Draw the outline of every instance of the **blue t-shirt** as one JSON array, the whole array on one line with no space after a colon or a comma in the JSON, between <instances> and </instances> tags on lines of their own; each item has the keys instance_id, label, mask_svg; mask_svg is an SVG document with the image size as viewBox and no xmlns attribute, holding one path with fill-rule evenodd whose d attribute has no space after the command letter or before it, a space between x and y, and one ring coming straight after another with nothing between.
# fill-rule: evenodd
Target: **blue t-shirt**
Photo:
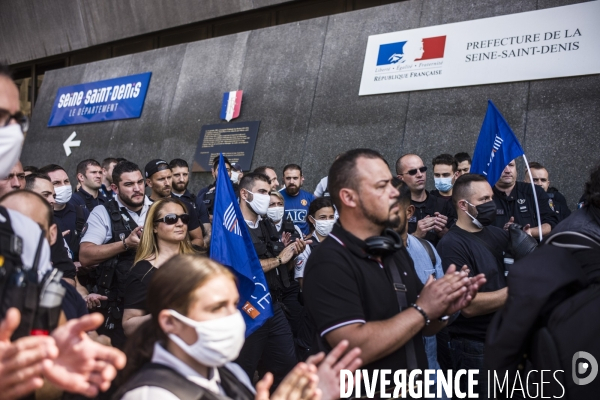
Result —
<instances>
[{"instance_id":1,"label":"blue t-shirt","mask_svg":"<svg viewBox=\"0 0 600 400\"><path fill-rule=\"evenodd\" d=\"M286 220L291 218L292 220L302 231L307 236L310 232L310 228L309 224L306 220L310 204L314 199L314 195L301 189L296 196L290 196L284 189L279 190L284 199L284 217Z\"/></svg>"}]
</instances>

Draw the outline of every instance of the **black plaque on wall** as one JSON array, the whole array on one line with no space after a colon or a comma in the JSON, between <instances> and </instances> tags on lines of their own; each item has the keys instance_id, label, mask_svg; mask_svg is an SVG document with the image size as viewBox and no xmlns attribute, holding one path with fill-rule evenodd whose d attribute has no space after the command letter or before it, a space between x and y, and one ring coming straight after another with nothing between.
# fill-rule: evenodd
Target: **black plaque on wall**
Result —
<instances>
[{"instance_id":1,"label":"black plaque on wall","mask_svg":"<svg viewBox=\"0 0 600 400\"><path fill-rule=\"evenodd\" d=\"M239 164L243 171L249 171L250 169L256 142L260 121L251 121L234 123L206 125L202 126L196 150L192 167L192 172L205 172L211 170L213 158L221 153L228 158L231 163Z\"/></svg>"}]
</instances>

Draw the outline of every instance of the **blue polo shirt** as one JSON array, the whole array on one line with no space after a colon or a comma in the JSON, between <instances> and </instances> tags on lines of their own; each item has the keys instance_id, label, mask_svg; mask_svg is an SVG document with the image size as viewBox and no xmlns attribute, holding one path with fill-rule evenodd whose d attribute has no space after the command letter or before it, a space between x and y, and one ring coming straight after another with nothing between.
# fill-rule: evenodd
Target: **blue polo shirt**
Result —
<instances>
[{"instance_id":1,"label":"blue polo shirt","mask_svg":"<svg viewBox=\"0 0 600 400\"><path fill-rule=\"evenodd\" d=\"M308 235L310 232L310 226L306 219L310 204L314 199L314 195L301 189L296 196L290 196L285 189L279 190L284 199L284 217L286 220L291 218L295 225L297 225L302 231L304 235Z\"/></svg>"}]
</instances>

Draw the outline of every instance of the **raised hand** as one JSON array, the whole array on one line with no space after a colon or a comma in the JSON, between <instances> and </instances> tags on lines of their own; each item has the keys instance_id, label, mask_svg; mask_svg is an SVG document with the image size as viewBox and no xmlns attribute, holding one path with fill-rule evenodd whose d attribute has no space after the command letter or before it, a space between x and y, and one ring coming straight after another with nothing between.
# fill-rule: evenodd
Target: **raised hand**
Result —
<instances>
[{"instance_id":1,"label":"raised hand","mask_svg":"<svg viewBox=\"0 0 600 400\"><path fill-rule=\"evenodd\" d=\"M0 325L0 398L5 399L15 399L20 398L42 387L44 382L42 376L43 369L53 363L49 360L58 356L58 351L52 338L47 336L31 336L22 338L10 343L10 338L20 323L20 312L15 308L10 308L7 312L5 318Z\"/></svg>"},{"instance_id":2,"label":"raised hand","mask_svg":"<svg viewBox=\"0 0 600 400\"><path fill-rule=\"evenodd\" d=\"M321 400L321 390L317 388L318 381L317 368L313 365L309 365L305 363L299 363L294 368L283 380L273 394L269 398L269 390L273 382L273 377L271 373L267 373L264 378L257 383L256 390L255 400Z\"/></svg>"},{"instance_id":3,"label":"raised hand","mask_svg":"<svg viewBox=\"0 0 600 400\"><path fill-rule=\"evenodd\" d=\"M359 357L361 352L360 348L356 347L342 357L349 345L348 340L342 340L336 347L332 349L326 357L323 351L306 359L307 364L311 364L317 366L317 374L319 378L318 388L322 390L322 400L332 400L340 398L340 370L349 370L353 372L362 365L362 361Z\"/></svg>"},{"instance_id":4,"label":"raised hand","mask_svg":"<svg viewBox=\"0 0 600 400\"><path fill-rule=\"evenodd\" d=\"M95 329L103 323L103 315L96 313L71 320L64 325L57 328L52 334L59 352L58 356L49 365L45 363L44 374L45 378L56 386L70 392L82 394L89 397L95 397L99 391L104 391L108 389L118 370L125 366L126 359L124 354L117 349L102 345L92 340L86 332Z\"/></svg>"}]
</instances>

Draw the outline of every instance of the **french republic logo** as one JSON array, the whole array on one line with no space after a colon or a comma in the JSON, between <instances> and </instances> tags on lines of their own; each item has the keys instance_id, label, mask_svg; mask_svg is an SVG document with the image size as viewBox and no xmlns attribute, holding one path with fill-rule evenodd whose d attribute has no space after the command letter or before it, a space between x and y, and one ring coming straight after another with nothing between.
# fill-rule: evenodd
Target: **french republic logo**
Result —
<instances>
[{"instance_id":1,"label":"french republic logo","mask_svg":"<svg viewBox=\"0 0 600 400\"><path fill-rule=\"evenodd\" d=\"M223 224L227 230L234 233L239 236L242 236L240 228L238 222L233 204L232 202L224 213Z\"/></svg>"},{"instance_id":2,"label":"french republic logo","mask_svg":"<svg viewBox=\"0 0 600 400\"><path fill-rule=\"evenodd\" d=\"M377 61L377 66L391 65L396 64L411 63L416 61L420 61L438 59L444 57L444 53L446 40L446 35L434 37L426 38L419 40L417 39L380 45Z\"/></svg>"}]
</instances>

